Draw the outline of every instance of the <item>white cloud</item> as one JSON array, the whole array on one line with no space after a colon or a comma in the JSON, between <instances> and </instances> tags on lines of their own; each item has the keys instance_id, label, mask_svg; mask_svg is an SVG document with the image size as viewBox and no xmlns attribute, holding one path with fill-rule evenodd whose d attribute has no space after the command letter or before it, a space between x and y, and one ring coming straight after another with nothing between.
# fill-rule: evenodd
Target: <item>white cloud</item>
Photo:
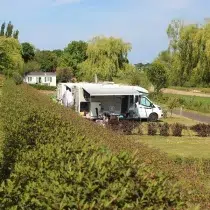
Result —
<instances>
[{"instance_id":1,"label":"white cloud","mask_svg":"<svg viewBox=\"0 0 210 210\"><path fill-rule=\"evenodd\" d=\"M58 5L67 4L78 3L82 1L80 0L55 0L53 4L53 5L57 6Z\"/></svg>"}]
</instances>

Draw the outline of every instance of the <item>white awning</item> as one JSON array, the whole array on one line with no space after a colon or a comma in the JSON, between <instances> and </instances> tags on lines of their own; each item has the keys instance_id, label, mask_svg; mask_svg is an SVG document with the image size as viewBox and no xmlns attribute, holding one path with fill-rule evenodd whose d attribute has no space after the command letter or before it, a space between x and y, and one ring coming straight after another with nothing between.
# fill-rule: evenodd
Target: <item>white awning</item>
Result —
<instances>
[{"instance_id":1,"label":"white awning","mask_svg":"<svg viewBox=\"0 0 210 210\"><path fill-rule=\"evenodd\" d=\"M138 92L138 91L134 89L121 87L119 88L108 88L97 86L99 87L95 86L96 87L92 86L88 86L90 87L84 87L82 88L92 96L117 96L134 95L140 95L142 94Z\"/></svg>"}]
</instances>

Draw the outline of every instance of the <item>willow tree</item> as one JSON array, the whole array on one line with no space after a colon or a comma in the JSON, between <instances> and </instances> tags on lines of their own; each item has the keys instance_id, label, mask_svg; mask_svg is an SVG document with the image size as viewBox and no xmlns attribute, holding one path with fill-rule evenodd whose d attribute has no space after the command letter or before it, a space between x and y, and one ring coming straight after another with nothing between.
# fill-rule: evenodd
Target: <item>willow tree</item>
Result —
<instances>
[{"instance_id":1,"label":"willow tree","mask_svg":"<svg viewBox=\"0 0 210 210\"><path fill-rule=\"evenodd\" d=\"M4 36L0 36L0 72L5 74L5 75L9 77L13 75L15 72L22 73L23 65L23 61L21 51L21 46L17 39L11 38L7 38Z\"/></svg>"},{"instance_id":2,"label":"willow tree","mask_svg":"<svg viewBox=\"0 0 210 210\"><path fill-rule=\"evenodd\" d=\"M101 80L110 80L110 81L120 73L130 69L127 56L129 51L131 50L131 46L130 44L125 42L121 39L110 37L109 38L105 37L97 36L99 37L94 37L90 42L89 40L87 51L87 60L83 62L83 63L79 65L80 71L80 77L81 79L90 81L94 79L94 75L97 74L98 78Z\"/></svg>"}]
</instances>

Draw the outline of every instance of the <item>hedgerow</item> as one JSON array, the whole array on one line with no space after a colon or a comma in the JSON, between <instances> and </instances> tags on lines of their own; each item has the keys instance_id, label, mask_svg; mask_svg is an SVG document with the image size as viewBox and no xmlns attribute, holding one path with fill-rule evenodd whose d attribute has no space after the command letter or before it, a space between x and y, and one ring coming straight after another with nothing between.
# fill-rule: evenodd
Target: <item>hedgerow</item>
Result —
<instances>
[{"instance_id":1,"label":"hedgerow","mask_svg":"<svg viewBox=\"0 0 210 210\"><path fill-rule=\"evenodd\" d=\"M38 90L54 91L56 90L56 87L52 86L42 85L34 84L30 84L30 86Z\"/></svg>"},{"instance_id":2,"label":"hedgerow","mask_svg":"<svg viewBox=\"0 0 210 210\"><path fill-rule=\"evenodd\" d=\"M7 81L3 88L2 109L1 116L5 134L5 140L3 146L3 166L1 172L0 201L0 209L121 209L125 208L140 209L185 209L188 201L192 203L206 205L209 197L205 190L201 190L202 186L198 182L185 183L185 187L181 187L176 176L176 172L185 171L181 168L179 170L165 155L138 143L131 142L125 137L83 119L72 111L52 102L46 97L27 85L16 86L13 82ZM122 153L122 151L134 152L136 149L137 153ZM187 172L192 176L190 168Z\"/></svg>"}]
</instances>

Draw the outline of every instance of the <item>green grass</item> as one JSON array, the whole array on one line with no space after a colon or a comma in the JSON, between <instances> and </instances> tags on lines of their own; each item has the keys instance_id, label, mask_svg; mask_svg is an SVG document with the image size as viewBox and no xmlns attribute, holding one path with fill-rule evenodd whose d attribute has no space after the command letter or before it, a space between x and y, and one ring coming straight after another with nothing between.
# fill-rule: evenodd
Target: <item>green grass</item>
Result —
<instances>
[{"instance_id":1,"label":"green grass","mask_svg":"<svg viewBox=\"0 0 210 210\"><path fill-rule=\"evenodd\" d=\"M159 149L163 152L167 153L170 157L178 157L176 156L191 158L199 158L210 159L210 154L209 150L210 146L210 137L203 138L201 137L197 137L195 133L193 131L189 130L183 130L183 136L181 137L172 137L174 136L165 137L161 136L158 134L155 136L148 136L147 133L147 123L143 123L143 134L145 135L139 136L134 136L136 135L129 137L131 138L135 141L147 144L149 147L153 147L154 148ZM195 125L198 122L184 117L179 117L175 115L172 116L174 117L170 117L162 120L162 122L166 122L170 124L176 123L180 123L189 126Z\"/></svg>"},{"instance_id":2,"label":"green grass","mask_svg":"<svg viewBox=\"0 0 210 210\"><path fill-rule=\"evenodd\" d=\"M210 146L210 138L204 138L192 136L174 137L163 137L158 135L153 137L145 135L143 136L133 136L132 138L136 141L138 141L146 144L150 147L156 148L161 150L161 151L166 153L171 157L176 157L176 156L192 158L201 158L210 159L210 154L209 150Z\"/></svg>"},{"instance_id":3,"label":"green grass","mask_svg":"<svg viewBox=\"0 0 210 210\"><path fill-rule=\"evenodd\" d=\"M167 104L170 99L173 98L179 98L180 100L180 106L183 106L184 109L186 109L201 112L206 113L210 113L210 98L208 97L190 96L179 95L173 94L163 94L162 97L158 97L154 100L158 103L163 104Z\"/></svg>"}]
</instances>

